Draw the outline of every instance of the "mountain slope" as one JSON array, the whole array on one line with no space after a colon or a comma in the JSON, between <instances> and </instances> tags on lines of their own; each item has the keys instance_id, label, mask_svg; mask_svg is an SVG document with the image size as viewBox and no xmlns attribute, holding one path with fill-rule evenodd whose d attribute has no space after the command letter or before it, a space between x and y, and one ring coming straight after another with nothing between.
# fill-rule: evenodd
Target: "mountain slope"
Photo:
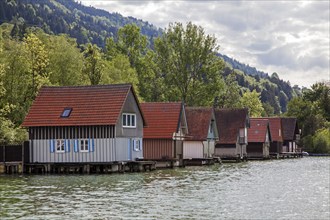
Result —
<instances>
[{"instance_id":1,"label":"mountain slope","mask_svg":"<svg viewBox=\"0 0 330 220\"><path fill-rule=\"evenodd\" d=\"M65 33L76 39L78 44L82 44L90 42L99 46L104 47L106 38L114 36L119 28L130 23L136 23L141 29L142 34L147 35L151 39L158 36L161 32L161 30L150 24L132 17L124 17L117 13L110 13L103 10L85 6L72 0L19 0L15 1L11 0L2 0L0 3L0 23L9 22L23 23L27 26L36 26L41 28L47 33L54 34Z\"/></svg>"}]
</instances>

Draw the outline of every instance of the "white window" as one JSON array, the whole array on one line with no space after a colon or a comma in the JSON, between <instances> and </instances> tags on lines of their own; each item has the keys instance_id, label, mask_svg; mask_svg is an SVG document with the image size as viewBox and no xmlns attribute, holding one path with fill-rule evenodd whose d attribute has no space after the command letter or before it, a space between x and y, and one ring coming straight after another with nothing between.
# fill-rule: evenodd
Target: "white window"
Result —
<instances>
[{"instance_id":1,"label":"white window","mask_svg":"<svg viewBox=\"0 0 330 220\"><path fill-rule=\"evenodd\" d=\"M133 150L136 151L141 151L142 150L141 141L138 139L133 139Z\"/></svg>"},{"instance_id":2,"label":"white window","mask_svg":"<svg viewBox=\"0 0 330 220\"><path fill-rule=\"evenodd\" d=\"M122 116L122 121L123 127L135 128L136 126L136 115L134 114L130 114L124 113Z\"/></svg>"},{"instance_id":3,"label":"white window","mask_svg":"<svg viewBox=\"0 0 330 220\"><path fill-rule=\"evenodd\" d=\"M80 152L88 152L89 150L88 144L89 145L88 139L83 139L81 140L80 141Z\"/></svg>"},{"instance_id":4,"label":"white window","mask_svg":"<svg viewBox=\"0 0 330 220\"><path fill-rule=\"evenodd\" d=\"M59 139L57 140L56 141L56 152L60 153L65 152L65 145L64 140Z\"/></svg>"}]
</instances>

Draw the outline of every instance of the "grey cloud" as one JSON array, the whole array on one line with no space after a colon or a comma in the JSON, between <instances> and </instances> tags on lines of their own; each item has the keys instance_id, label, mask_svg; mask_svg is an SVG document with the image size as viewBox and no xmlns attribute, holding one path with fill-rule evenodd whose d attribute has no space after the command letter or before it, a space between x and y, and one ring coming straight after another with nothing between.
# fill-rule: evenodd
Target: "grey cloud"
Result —
<instances>
[{"instance_id":1,"label":"grey cloud","mask_svg":"<svg viewBox=\"0 0 330 220\"><path fill-rule=\"evenodd\" d=\"M287 45L277 48L276 48L267 53L262 54L258 55L259 59L262 63L262 64L267 65L284 66L291 67L291 68L296 66L296 61L294 51L293 53L292 48Z\"/></svg>"}]
</instances>

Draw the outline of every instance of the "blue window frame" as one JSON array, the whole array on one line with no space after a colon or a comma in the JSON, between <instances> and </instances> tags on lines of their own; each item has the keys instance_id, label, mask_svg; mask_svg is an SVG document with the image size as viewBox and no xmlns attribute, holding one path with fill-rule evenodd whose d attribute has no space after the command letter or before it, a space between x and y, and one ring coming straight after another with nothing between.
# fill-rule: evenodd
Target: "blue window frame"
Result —
<instances>
[{"instance_id":1,"label":"blue window frame","mask_svg":"<svg viewBox=\"0 0 330 220\"><path fill-rule=\"evenodd\" d=\"M62 111L61 117L67 118L68 117L69 117L72 111L72 108L64 108L63 113Z\"/></svg>"}]
</instances>

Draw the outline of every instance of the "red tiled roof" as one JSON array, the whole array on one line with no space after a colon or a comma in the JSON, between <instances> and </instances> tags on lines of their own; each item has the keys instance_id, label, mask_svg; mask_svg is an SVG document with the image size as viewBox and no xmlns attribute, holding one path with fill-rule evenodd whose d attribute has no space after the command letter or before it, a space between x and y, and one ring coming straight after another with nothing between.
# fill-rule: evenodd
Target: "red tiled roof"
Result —
<instances>
[{"instance_id":1,"label":"red tiled roof","mask_svg":"<svg viewBox=\"0 0 330 220\"><path fill-rule=\"evenodd\" d=\"M299 131L297 123L297 119L295 118L281 118L282 123L283 135L283 139L291 141L291 140L295 140L295 134L299 134Z\"/></svg>"},{"instance_id":2,"label":"red tiled roof","mask_svg":"<svg viewBox=\"0 0 330 220\"><path fill-rule=\"evenodd\" d=\"M223 144L235 144L237 141L237 137L239 133L239 129L241 128L245 128L246 121L248 116L248 110L246 109L215 109L215 114L217 126L219 134L219 139L218 143Z\"/></svg>"},{"instance_id":3,"label":"red tiled roof","mask_svg":"<svg viewBox=\"0 0 330 220\"><path fill-rule=\"evenodd\" d=\"M22 125L23 127L46 126L64 126L87 125L115 125L117 122L126 99L131 90L137 101L132 85L128 84L118 84L116 85L79 86L57 87L42 87L39 92L28 113ZM60 117L64 109L65 108L73 108L70 116L66 118Z\"/></svg>"},{"instance_id":4,"label":"red tiled roof","mask_svg":"<svg viewBox=\"0 0 330 220\"><path fill-rule=\"evenodd\" d=\"M250 128L248 128L248 142L260 143L264 143L266 140L266 135L268 131L269 127L269 123L268 119L264 119L250 118Z\"/></svg>"},{"instance_id":5,"label":"red tiled roof","mask_svg":"<svg viewBox=\"0 0 330 220\"><path fill-rule=\"evenodd\" d=\"M212 115L212 108L206 108L190 107L186 107L185 109L188 127L188 132L189 140L206 140L207 138L210 123Z\"/></svg>"},{"instance_id":6,"label":"red tiled roof","mask_svg":"<svg viewBox=\"0 0 330 220\"><path fill-rule=\"evenodd\" d=\"M181 103L177 102L151 102L149 103L141 103L141 107L148 125L144 129L144 138L172 138L174 132L177 132L178 126L182 105Z\"/></svg>"},{"instance_id":7,"label":"red tiled roof","mask_svg":"<svg viewBox=\"0 0 330 220\"><path fill-rule=\"evenodd\" d=\"M272 141L274 141L283 142L282 127L281 118L277 117L266 117L264 118L258 118L261 119L267 119L269 120L269 124L271 135Z\"/></svg>"}]
</instances>

